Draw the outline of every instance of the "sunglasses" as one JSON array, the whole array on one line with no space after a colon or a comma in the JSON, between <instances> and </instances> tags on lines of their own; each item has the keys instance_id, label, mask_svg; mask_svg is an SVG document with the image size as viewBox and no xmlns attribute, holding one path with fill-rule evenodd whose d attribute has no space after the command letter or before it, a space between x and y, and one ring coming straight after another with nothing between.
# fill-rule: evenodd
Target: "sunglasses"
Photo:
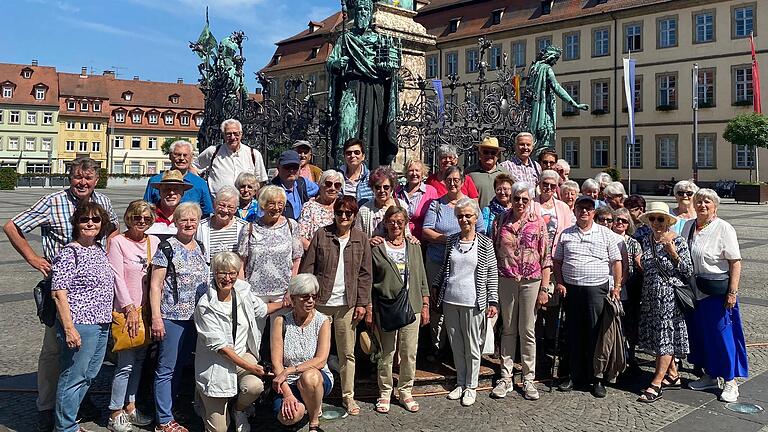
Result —
<instances>
[{"instance_id":1,"label":"sunglasses","mask_svg":"<svg viewBox=\"0 0 768 432\"><path fill-rule=\"evenodd\" d=\"M153 218L150 216L133 215L132 220L135 223L141 223L139 222L149 223L153 221Z\"/></svg>"},{"instance_id":2,"label":"sunglasses","mask_svg":"<svg viewBox=\"0 0 768 432\"><path fill-rule=\"evenodd\" d=\"M481 153L483 155L490 156L494 156L498 155L498 151L494 150L482 150Z\"/></svg>"},{"instance_id":3,"label":"sunglasses","mask_svg":"<svg viewBox=\"0 0 768 432\"><path fill-rule=\"evenodd\" d=\"M386 184L384 185L375 185L374 188L375 190L380 191L378 190L388 191L391 189L391 185Z\"/></svg>"},{"instance_id":4,"label":"sunglasses","mask_svg":"<svg viewBox=\"0 0 768 432\"><path fill-rule=\"evenodd\" d=\"M553 183L542 183L541 186L542 189L555 189L557 188L557 184Z\"/></svg>"},{"instance_id":5,"label":"sunglasses","mask_svg":"<svg viewBox=\"0 0 768 432\"><path fill-rule=\"evenodd\" d=\"M523 202L521 203L526 204L531 200L529 199L530 198L517 196L513 198L514 202Z\"/></svg>"},{"instance_id":6,"label":"sunglasses","mask_svg":"<svg viewBox=\"0 0 768 432\"><path fill-rule=\"evenodd\" d=\"M613 223L614 219L612 218L607 218L599 217L597 218L598 222L605 223Z\"/></svg>"},{"instance_id":7,"label":"sunglasses","mask_svg":"<svg viewBox=\"0 0 768 432\"><path fill-rule=\"evenodd\" d=\"M694 192L690 191L679 191L675 194L679 197L692 197L694 194Z\"/></svg>"},{"instance_id":8,"label":"sunglasses","mask_svg":"<svg viewBox=\"0 0 768 432\"><path fill-rule=\"evenodd\" d=\"M345 151L345 155L348 156L353 156L351 155L357 156L359 156L363 153L362 152L361 150L347 150L349 151Z\"/></svg>"},{"instance_id":9,"label":"sunglasses","mask_svg":"<svg viewBox=\"0 0 768 432\"><path fill-rule=\"evenodd\" d=\"M401 227L405 225L405 222L402 220L390 220L386 222L389 224L389 225Z\"/></svg>"},{"instance_id":10,"label":"sunglasses","mask_svg":"<svg viewBox=\"0 0 768 432\"><path fill-rule=\"evenodd\" d=\"M302 295L298 296L299 299L304 302L307 302L311 300L314 301L317 299L317 294L304 294L306 295Z\"/></svg>"},{"instance_id":11,"label":"sunglasses","mask_svg":"<svg viewBox=\"0 0 768 432\"><path fill-rule=\"evenodd\" d=\"M93 224L98 224L102 222L102 218L99 216L90 216L92 217L84 216L80 216L78 220L79 223L82 224L88 223L89 221L95 223Z\"/></svg>"},{"instance_id":12,"label":"sunglasses","mask_svg":"<svg viewBox=\"0 0 768 432\"><path fill-rule=\"evenodd\" d=\"M648 221L652 223L659 222L665 222L667 218L663 217L659 216L660 217L653 216L649 216L648 219Z\"/></svg>"},{"instance_id":13,"label":"sunglasses","mask_svg":"<svg viewBox=\"0 0 768 432\"><path fill-rule=\"evenodd\" d=\"M614 221L614 223L627 224L629 223L629 220L624 218L616 218Z\"/></svg>"},{"instance_id":14,"label":"sunglasses","mask_svg":"<svg viewBox=\"0 0 768 432\"><path fill-rule=\"evenodd\" d=\"M576 212L591 212L595 210L594 207L586 207L578 206L575 208Z\"/></svg>"},{"instance_id":15,"label":"sunglasses","mask_svg":"<svg viewBox=\"0 0 768 432\"><path fill-rule=\"evenodd\" d=\"M556 163L556 161L552 161L544 160L545 161L541 161L541 165L548 167L550 166L554 166Z\"/></svg>"},{"instance_id":16,"label":"sunglasses","mask_svg":"<svg viewBox=\"0 0 768 432\"><path fill-rule=\"evenodd\" d=\"M351 218L354 214L354 212L346 210L338 210L340 211L335 211L334 214L339 217L342 216L346 216L344 217Z\"/></svg>"},{"instance_id":17,"label":"sunglasses","mask_svg":"<svg viewBox=\"0 0 768 432\"><path fill-rule=\"evenodd\" d=\"M468 214L461 214L456 216L458 220L465 219L470 219L476 215L474 213L470 213Z\"/></svg>"},{"instance_id":18,"label":"sunglasses","mask_svg":"<svg viewBox=\"0 0 768 432\"><path fill-rule=\"evenodd\" d=\"M342 183L340 182L324 181L326 182L324 184L326 188L333 188L338 190L341 189L342 185Z\"/></svg>"}]
</instances>

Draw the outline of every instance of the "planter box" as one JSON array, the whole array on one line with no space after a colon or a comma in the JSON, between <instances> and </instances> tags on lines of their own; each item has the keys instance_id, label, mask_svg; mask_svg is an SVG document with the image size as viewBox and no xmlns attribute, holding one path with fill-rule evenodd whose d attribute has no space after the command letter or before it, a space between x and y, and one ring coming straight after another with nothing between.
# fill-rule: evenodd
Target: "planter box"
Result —
<instances>
[{"instance_id":1,"label":"planter box","mask_svg":"<svg viewBox=\"0 0 768 432\"><path fill-rule=\"evenodd\" d=\"M761 203L768 202L768 184L761 183L763 184L735 184L734 197L735 201L740 202L744 202Z\"/></svg>"}]
</instances>

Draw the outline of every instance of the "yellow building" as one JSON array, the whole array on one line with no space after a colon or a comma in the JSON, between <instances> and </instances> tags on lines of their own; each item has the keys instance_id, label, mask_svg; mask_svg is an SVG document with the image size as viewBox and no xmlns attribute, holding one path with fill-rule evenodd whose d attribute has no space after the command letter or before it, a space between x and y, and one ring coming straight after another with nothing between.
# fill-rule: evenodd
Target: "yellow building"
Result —
<instances>
[{"instance_id":1,"label":"yellow building","mask_svg":"<svg viewBox=\"0 0 768 432\"><path fill-rule=\"evenodd\" d=\"M58 122L59 128L57 172L64 172L64 163L80 156L88 156L100 163L102 167L107 168L107 155L108 145L107 134L110 110L108 89L105 77L96 75L88 75L84 67L81 74L59 73L59 101L60 101Z\"/></svg>"}]
</instances>

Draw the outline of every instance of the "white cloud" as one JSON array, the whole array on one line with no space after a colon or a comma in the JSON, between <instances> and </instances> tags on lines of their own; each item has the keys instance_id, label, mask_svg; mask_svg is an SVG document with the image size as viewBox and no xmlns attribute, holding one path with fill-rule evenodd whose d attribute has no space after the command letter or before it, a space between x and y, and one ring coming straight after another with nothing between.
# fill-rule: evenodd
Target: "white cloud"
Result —
<instances>
[{"instance_id":1,"label":"white cloud","mask_svg":"<svg viewBox=\"0 0 768 432\"><path fill-rule=\"evenodd\" d=\"M58 19L62 21L78 27L91 30L100 33L109 34L130 39L139 39L170 46L179 44L181 42L175 41L167 36L154 31L142 30L128 30L107 24L68 17L59 17Z\"/></svg>"},{"instance_id":2,"label":"white cloud","mask_svg":"<svg viewBox=\"0 0 768 432\"><path fill-rule=\"evenodd\" d=\"M57 8L62 11L76 13L80 11L80 8L68 2L64 1L57 1L56 4Z\"/></svg>"}]
</instances>

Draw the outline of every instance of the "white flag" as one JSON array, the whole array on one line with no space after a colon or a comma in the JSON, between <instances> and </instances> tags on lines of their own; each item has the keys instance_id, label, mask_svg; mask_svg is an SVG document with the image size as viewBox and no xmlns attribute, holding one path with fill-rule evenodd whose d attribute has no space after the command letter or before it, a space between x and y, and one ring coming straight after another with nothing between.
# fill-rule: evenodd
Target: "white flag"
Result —
<instances>
[{"instance_id":1,"label":"white flag","mask_svg":"<svg viewBox=\"0 0 768 432\"><path fill-rule=\"evenodd\" d=\"M634 123L634 119L635 69L635 65L636 59L623 58L624 80L624 86L629 119L628 124L628 143L634 145L635 141Z\"/></svg>"}]
</instances>

